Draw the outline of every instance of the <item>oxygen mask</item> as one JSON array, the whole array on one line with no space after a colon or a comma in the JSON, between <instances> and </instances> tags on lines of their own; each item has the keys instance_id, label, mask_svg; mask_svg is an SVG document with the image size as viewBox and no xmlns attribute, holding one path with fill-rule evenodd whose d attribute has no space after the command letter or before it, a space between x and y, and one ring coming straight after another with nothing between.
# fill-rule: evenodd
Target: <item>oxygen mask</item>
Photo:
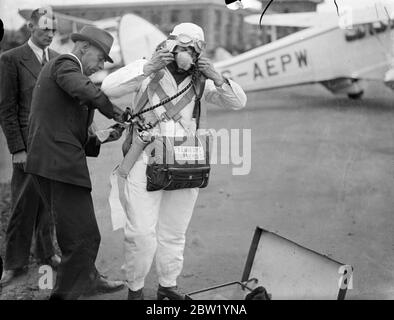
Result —
<instances>
[{"instance_id":1,"label":"oxygen mask","mask_svg":"<svg viewBox=\"0 0 394 320\"><path fill-rule=\"evenodd\" d=\"M175 55L175 61L179 69L181 69L185 71L189 70L194 64L193 58L189 52L185 51L180 51L182 52L176 52Z\"/></svg>"}]
</instances>

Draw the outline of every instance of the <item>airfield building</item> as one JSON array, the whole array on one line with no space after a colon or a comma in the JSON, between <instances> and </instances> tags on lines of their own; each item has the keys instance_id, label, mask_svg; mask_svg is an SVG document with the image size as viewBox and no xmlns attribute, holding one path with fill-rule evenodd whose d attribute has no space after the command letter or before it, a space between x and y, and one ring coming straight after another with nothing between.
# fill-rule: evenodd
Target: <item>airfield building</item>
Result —
<instances>
[{"instance_id":1,"label":"airfield building","mask_svg":"<svg viewBox=\"0 0 394 320\"><path fill-rule=\"evenodd\" d=\"M261 9L265 7L268 2L267 0L256 0L248 10L229 10L224 4L224 0L202 0L198 1L182 0L131 0L126 3L109 3L62 5L53 6L54 11L91 20L98 20L120 16L129 13L137 14L153 24L166 34L170 32L176 24L183 22L193 22L203 27L208 45L208 54L212 53L218 47L222 47L234 54L240 53L266 43L273 41L297 30L296 28L264 27L263 33L258 26L250 25L244 22L244 15L261 13ZM324 0L275 0L271 5L268 13L308 11L315 11L318 3Z\"/></svg>"},{"instance_id":2,"label":"airfield building","mask_svg":"<svg viewBox=\"0 0 394 320\"><path fill-rule=\"evenodd\" d=\"M258 10L254 10L247 11L241 10L233 11L228 9L225 5L223 0L205 0L195 1L179 0L159 1L155 0L135 1L132 0L126 3L114 3L87 5L80 4L76 5L65 5L53 6L53 10L61 13L91 20L97 20L120 16L129 13L137 14L158 27L164 34L169 34L175 25L184 22L192 22L198 24L204 29L208 45L207 50L211 52L218 47L222 47L231 52L236 51L241 52L245 50L247 29L244 22L244 16L253 13L258 13L260 4L256 1Z\"/></svg>"}]
</instances>

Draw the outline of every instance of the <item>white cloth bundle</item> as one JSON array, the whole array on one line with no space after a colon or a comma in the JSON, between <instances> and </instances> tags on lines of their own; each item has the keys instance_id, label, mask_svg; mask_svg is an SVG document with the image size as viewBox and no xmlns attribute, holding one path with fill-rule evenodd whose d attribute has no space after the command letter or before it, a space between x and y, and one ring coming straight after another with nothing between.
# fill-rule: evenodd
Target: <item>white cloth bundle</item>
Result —
<instances>
[{"instance_id":1,"label":"white cloth bundle","mask_svg":"<svg viewBox=\"0 0 394 320\"><path fill-rule=\"evenodd\" d=\"M117 170L117 166L113 171L110 176L110 180L111 188L109 197L109 201L111 213L111 218L113 230L114 231L118 229L124 228L126 223L126 215L123 207L120 200L119 193L118 177Z\"/></svg>"}]
</instances>

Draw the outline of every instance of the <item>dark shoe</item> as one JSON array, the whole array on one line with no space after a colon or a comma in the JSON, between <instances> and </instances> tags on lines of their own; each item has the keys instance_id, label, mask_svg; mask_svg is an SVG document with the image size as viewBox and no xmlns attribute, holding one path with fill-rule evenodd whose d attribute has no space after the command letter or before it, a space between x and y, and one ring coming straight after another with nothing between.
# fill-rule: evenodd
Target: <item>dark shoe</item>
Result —
<instances>
[{"instance_id":1,"label":"dark shoe","mask_svg":"<svg viewBox=\"0 0 394 320\"><path fill-rule=\"evenodd\" d=\"M133 291L129 289L128 292L128 296L127 300L144 300L144 298L143 289L137 290L138 291Z\"/></svg>"},{"instance_id":2,"label":"dark shoe","mask_svg":"<svg viewBox=\"0 0 394 320\"><path fill-rule=\"evenodd\" d=\"M164 287L159 284L159 287L157 293L157 300L162 300L166 298L167 298L170 300L185 300L185 294L179 291L177 286L169 287Z\"/></svg>"},{"instance_id":3,"label":"dark shoe","mask_svg":"<svg viewBox=\"0 0 394 320\"><path fill-rule=\"evenodd\" d=\"M260 286L256 288L253 291L246 295L245 300L271 300L271 294L268 293L264 287Z\"/></svg>"},{"instance_id":4,"label":"dark shoe","mask_svg":"<svg viewBox=\"0 0 394 320\"><path fill-rule=\"evenodd\" d=\"M21 268L10 270L4 270L0 282L0 287L4 287L10 283L15 279L20 276L25 274L28 272L28 268L27 267L23 267Z\"/></svg>"},{"instance_id":5,"label":"dark shoe","mask_svg":"<svg viewBox=\"0 0 394 320\"><path fill-rule=\"evenodd\" d=\"M124 288L124 282L122 281L113 281L105 279L103 276L99 276L92 284L89 290L83 294L86 296L89 296L98 294L103 293L109 293L118 291Z\"/></svg>"}]
</instances>

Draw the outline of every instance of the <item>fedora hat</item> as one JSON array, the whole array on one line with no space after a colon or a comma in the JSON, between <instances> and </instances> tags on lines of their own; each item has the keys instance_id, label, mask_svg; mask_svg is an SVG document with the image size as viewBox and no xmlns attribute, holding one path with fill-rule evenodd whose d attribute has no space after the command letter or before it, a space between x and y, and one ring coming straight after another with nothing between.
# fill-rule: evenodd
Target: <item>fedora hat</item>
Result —
<instances>
[{"instance_id":1,"label":"fedora hat","mask_svg":"<svg viewBox=\"0 0 394 320\"><path fill-rule=\"evenodd\" d=\"M84 26L79 33L71 33L71 39L73 42L80 41L87 41L104 52L106 61L113 63L113 61L109 55L112 45L114 40L111 34L104 30L91 26Z\"/></svg>"}]
</instances>

